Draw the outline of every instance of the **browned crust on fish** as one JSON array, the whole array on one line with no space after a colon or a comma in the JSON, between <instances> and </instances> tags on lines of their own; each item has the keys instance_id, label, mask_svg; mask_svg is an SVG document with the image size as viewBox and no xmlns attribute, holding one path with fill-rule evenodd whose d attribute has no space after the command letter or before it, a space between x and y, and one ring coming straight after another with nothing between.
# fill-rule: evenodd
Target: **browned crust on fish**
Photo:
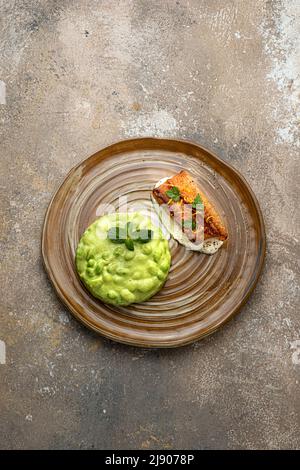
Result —
<instances>
[{"instance_id":1,"label":"browned crust on fish","mask_svg":"<svg viewBox=\"0 0 300 470\"><path fill-rule=\"evenodd\" d=\"M152 194L158 204L166 204L171 202L172 209L171 214L179 223L181 218L183 218L182 204L192 204L198 193L201 197L204 204L204 239L206 239L214 237L224 241L228 238L228 233L226 228L223 223L219 214L200 189L191 176L187 171L183 170L167 180L158 187L153 189ZM170 199L166 193L169 190L175 185L179 189L181 200L178 202L170 201Z\"/></svg>"}]
</instances>

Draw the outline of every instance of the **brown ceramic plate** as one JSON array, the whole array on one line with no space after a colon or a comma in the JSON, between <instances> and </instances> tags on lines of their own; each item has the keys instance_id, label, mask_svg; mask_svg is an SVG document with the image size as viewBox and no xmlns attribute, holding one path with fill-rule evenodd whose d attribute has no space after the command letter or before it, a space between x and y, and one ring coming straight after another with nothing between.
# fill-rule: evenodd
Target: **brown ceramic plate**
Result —
<instances>
[{"instance_id":1,"label":"brown ceramic plate","mask_svg":"<svg viewBox=\"0 0 300 470\"><path fill-rule=\"evenodd\" d=\"M235 169L201 146L191 142L168 139L141 138L119 142L96 153L72 169L50 203L45 219L42 237L42 252L46 270L60 298L75 316L87 326L110 339L133 345L147 347L174 347L193 342L213 332L232 317L246 301L255 286L262 268L265 252L265 235L263 219L256 198L244 179ZM229 239L215 255L211 256L189 251L173 240L170 241L172 264L168 279L162 290L147 302L123 308L109 307L91 296L83 286L77 276L74 261L76 247L83 232L95 219L103 214L103 208L99 210L99 205L110 204L116 209L121 207L119 196L127 196L129 209L141 202L146 206L150 205L150 192L155 182L182 169L187 169L192 175L223 217L229 232Z\"/></svg>"}]
</instances>

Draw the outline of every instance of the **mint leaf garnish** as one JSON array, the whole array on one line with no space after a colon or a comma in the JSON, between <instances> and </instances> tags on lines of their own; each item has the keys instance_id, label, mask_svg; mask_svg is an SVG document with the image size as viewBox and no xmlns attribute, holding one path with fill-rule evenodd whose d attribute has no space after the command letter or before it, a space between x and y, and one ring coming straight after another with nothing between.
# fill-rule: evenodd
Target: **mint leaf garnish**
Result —
<instances>
[{"instance_id":1,"label":"mint leaf garnish","mask_svg":"<svg viewBox=\"0 0 300 470\"><path fill-rule=\"evenodd\" d=\"M152 230L148 229L143 229L136 232L138 235L137 241L141 242L142 243L146 243L150 241L153 237L153 233Z\"/></svg>"},{"instance_id":2,"label":"mint leaf garnish","mask_svg":"<svg viewBox=\"0 0 300 470\"><path fill-rule=\"evenodd\" d=\"M134 243L132 239L131 238L127 238L126 240L125 238L125 245L128 250L133 251L134 251Z\"/></svg>"},{"instance_id":3,"label":"mint leaf garnish","mask_svg":"<svg viewBox=\"0 0 300 470\"><path fill-rule=\"evenodd\" d=\"M153 231L149 229L145 229L137 230L135 224L128 222L125 227L118 227L118 226L110 228L107 233L107 237L112 243L116 243L120 244L124 243L127 249L134 252L134 242L146 243L153 239L154 235Z\"/></svg>"},{"instance_id":4,"label":"mint leaf garnish","mask_svg":"<svg viewBox=\"0 0 300 470\"><path fill-rule=\"evenodd\" d=\"M127 236L127 232L124 228L116 227L112 227L108 230L107 237L114 243L124 243L125 240Z\"/></svg>"},{"instance_id":5,"label":"mint leaf garnish","mask_svg":"<svg viewBox=\"0 0 300 470\"><path fill-rule=\"evenodd\" d=\"M133 234L136 230L136 224L135 224L132 222L127 222L126 226L127 236L127 237L132 238L133 238L132 236Z\"/></svg>"}]
</instances>

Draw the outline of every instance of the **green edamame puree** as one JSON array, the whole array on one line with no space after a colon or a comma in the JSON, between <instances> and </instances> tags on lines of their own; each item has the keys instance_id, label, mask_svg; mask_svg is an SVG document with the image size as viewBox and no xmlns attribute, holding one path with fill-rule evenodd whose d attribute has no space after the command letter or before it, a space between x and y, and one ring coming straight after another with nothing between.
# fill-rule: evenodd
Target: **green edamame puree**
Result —
<instances>
[{"instance_id":1,"label":"green edamame puree","mask_svg":"<svg viewBox=\"0 0 300 470\"><path fill-rule=\"evenodd\" d=\"M81 238L76 251L76 268L81 279L92 295L109 304L124 306L135 303L146 301L161 289L168 275L171 259L168 242L163 236L161 231L152 224L150 219L137 212L132 213L116 213L103 216L90 225ZM111 241L108 237L108 231L113 227L125 228L128 222L132 222L137 230L147 229L152 231L152 238L146 242L133 241L134 249L128 249L125 243L118 243Z\"/></svg>"}]
</instances>

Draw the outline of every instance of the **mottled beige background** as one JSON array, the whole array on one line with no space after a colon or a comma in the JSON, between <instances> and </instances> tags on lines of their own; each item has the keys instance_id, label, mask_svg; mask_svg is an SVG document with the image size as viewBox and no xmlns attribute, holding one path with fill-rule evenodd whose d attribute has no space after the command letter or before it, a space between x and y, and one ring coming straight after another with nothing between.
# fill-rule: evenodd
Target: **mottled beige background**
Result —
<instances>
[{"instance_id":1,"label":"mottled beige background","mask_svg":"<svg viewBox=\"0 0 300 470\"><path fill-rule=\"evenodd\" d=\"M0 104L1 194L1 299L0 340L6 344L6 358L0 359L0 448L296 448L300 446L300 365L291 344L300 339L299 282L299 189L300 0L140 0L87 0L83 1L61 0L0 0L0 79L6 84L6 104ZM119 139L144 135L169 136L192 139L212 149L242 172L257 195L265 217L268 241L266 266L260 283L250 301L238 317L217 333L201 342L179 350L161 351L141 350L114 344L91 333L74 320L56 298L43 270L40 253L40 234L44 215L51 196L72 166L102 147Z\"/></svg>"}]
</instances>

